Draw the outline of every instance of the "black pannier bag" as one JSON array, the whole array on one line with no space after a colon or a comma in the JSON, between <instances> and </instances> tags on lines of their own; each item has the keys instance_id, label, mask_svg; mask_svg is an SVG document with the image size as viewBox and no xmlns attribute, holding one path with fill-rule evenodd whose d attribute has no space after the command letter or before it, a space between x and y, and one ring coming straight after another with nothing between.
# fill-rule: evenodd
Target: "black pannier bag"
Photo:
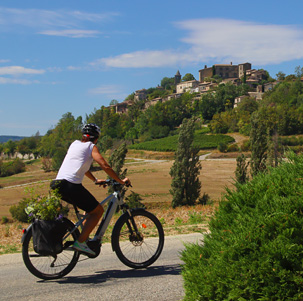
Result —
<instances>
[{"instance_id":1,"label":"black pannier bag","mask_svg":"<svg viewBox=\"0 0 303 301\"><path fill-rule=\"evenodd\" d=\"M48 256L50 255L55 257L57 254L61 253L63 249L63 245L62 240L67 230L67 223L63 220L46 221L44 220L35 219L32 225L33 244L34 250L37 253L44 256Z\"/></svg>"}]
</instances>

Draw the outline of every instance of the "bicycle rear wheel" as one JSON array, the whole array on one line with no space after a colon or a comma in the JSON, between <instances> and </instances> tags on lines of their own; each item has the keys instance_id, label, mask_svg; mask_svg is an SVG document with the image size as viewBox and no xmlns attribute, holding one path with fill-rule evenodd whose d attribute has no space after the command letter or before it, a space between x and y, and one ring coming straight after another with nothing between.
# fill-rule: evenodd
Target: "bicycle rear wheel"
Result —
<instances>
[{"instance_id":1,"label":"bicycle rear wheel","mask_svg":"<svg viewBox=\"0 0 303 301\"><path fill-rule=\"evenodd\" d=\"M79 258L80 254L76 251L71 248L72 245L79 235L78 228L73 233L69 235L63 243L64 248L62 252L56 255L56 258L52 256L43 256L36 253L33 249L33 244L32 229L29 229L22 246L22 252L23 260L28 270L34 275L39 278L46 280L57 279L62 277L69 273L75 266ZM68 225L66 234L74 228L74 224L70 220L65 219L65 221Z\"/></svg>"},{"instance_id":2,"label":"bicycle rear wheel","mask_svg":"<svg viewBox=\"0 0 303 301\"><path fill-rule=\"evenodd\" d=\"M147 267L156 261L161 254L164 244L164 233L163 228L159 220L152 214L142 209L136 209L131 212L131 218L128 213L121 216L115 225L112 235L112 244L113 248L121 262L132 268L138 269Z\"/></svg>"}]
</instances>

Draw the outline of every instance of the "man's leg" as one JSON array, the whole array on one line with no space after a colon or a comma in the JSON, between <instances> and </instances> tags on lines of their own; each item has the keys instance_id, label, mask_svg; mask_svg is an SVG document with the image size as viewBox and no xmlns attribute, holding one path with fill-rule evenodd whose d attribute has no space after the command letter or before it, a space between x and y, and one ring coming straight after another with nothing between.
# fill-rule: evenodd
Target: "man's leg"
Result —
<instances>
[{"instance_id":1,"label":"man's leg","mask_svg":"<svg viewBox=\"0 0 303 301\"><path fill-rule=\"evenodd\" d=\"M104 211L103 207L99 204L94 210L88 213L89 215L86 220L84 226L80 235L78 239L79 242L81 243L85 242L88 238L90 234L98 223Z\"/></svg>"}]
</instances>

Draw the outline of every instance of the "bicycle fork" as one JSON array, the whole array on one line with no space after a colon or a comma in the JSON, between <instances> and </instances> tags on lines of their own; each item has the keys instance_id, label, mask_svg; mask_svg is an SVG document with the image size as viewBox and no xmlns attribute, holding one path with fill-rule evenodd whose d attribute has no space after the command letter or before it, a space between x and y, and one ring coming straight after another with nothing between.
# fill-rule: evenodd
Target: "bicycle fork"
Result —
<instances>
[{"instance_id":1,"label":"bicycle fork","mask_svg":"<svg viewBox=\"0 0 303 301\"><path fill-rule=\"evenodd\" d=\"M135 242L140 242L143 240L143 236L142 235L138 229L137 224L136 224L134 219L132 215L130 210L128 209L127 208L127 212L129 216L129 219L127 219L126 224L129 230L130 234L130 241Z\"/></svg>"}]
</instances>

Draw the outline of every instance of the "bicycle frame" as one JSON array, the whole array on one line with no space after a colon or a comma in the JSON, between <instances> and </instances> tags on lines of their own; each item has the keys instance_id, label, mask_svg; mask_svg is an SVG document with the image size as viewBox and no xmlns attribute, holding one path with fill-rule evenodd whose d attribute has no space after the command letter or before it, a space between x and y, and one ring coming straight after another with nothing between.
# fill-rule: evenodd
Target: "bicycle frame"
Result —
<instances>
[{"instance_id":1,"label":"bicycle frame","mask_svg":"<svg viewBox=\"0 0 303 301\"><path fill-rule=\"evenodd\" d=\"M121 193L118 191L114 191L112 194L107 197L102 201L99 203L103 206L103 208L106 203L110 203L109 204L104 215L98 228L97 229L92 241L95 241L100 240L102 243L102 239L107 229L109 224L119 205L122 206L124 203L122 196L121 198ZM79 213L79 212L78 208L74 205L74 206L78 220L73 230L64 237L63 240L65 239L80 226L81 230L83 227L83 223L87 217L89 215L87 214L83 215Z\"/></svg>"}]
</instances>

